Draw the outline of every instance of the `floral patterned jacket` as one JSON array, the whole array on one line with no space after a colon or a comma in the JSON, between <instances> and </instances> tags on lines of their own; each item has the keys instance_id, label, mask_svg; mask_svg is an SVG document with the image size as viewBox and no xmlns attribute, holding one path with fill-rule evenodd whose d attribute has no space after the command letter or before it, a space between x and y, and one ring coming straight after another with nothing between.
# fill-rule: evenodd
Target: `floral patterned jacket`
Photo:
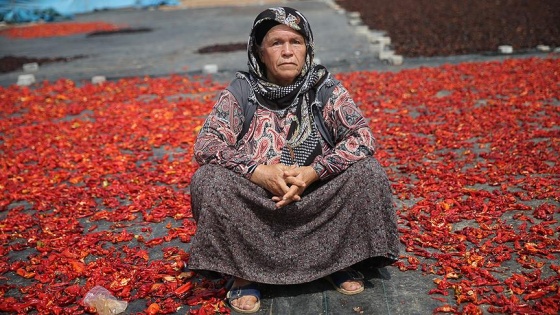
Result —
<instances>
[{"instance_id":1,"label":"floral patterned jacket","mask_svg":"<svg viewBox=\"0 0 560 315\"><path fill-rule=\"evenodd\" d=\"M281 153L286 141L285 136L288 132L290 126L286 123L295 112L294 106L281 110L272 110L259 105L251 124L249 130L239 142L236 138L241 131L244 119L242 109L231 92L223 90L200 131L194 147L194 156L197 162L201 165L212 163L217 164L234 171L245 177L250 178L255 168L260 164L272 164L279 163ZM315 158L311 165L322 180L335 176L342 172L355 162L373 155L375 148L375 140L372 132L363 116L345 88L339 83L335 88L327 103L323 108L323 115L326 126L331 129L334 136L336 145L333 149L321 138L323 153Z\"/></svg>"}]
</instances>

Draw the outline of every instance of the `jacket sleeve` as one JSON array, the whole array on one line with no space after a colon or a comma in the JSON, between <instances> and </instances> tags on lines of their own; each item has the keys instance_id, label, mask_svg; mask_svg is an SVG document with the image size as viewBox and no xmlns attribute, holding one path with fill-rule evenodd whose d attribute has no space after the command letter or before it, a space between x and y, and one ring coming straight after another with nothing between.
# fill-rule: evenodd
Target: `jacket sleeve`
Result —
<instances>
[{"instance_id":1,"label":"jacket sleeve","mask_svg":"<svg viewBox=\"0 0 560 315\"><path fill-rule=\"evenodd\" d=\"M335 141L334 149L323 145L323 154L317 157L311 165L315 169L321 180L328 179L341 173L354 163L365 158L373 156L375 149L375 139L371 130L361 112L354 102L347 90L339 83L328 100L323 109L323 115L326 126L332 130Z\"/></svg>"},{"instance_id":2,"label":"jacket sleeve","mask_svg":"<svg viewBox=\"0 0 560 315\"><path fill-rule=\"evenodd\" d=\"M200 131L194 146L194 158L200 165L209 164L217 164L236 172L243 176L249 178L257 165L255 162L251 161L250 156L236 149L237 136L241 131L244 118L242 109L231 92L227 90L223 90L220 94L216 103Z\"/></svg>"}]
</instances>

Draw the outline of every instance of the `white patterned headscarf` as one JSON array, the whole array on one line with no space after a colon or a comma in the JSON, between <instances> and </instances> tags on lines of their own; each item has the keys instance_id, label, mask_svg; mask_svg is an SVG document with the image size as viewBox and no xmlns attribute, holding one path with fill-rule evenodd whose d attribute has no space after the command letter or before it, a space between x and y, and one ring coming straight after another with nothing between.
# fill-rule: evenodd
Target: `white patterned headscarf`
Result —
<instances>
[{"instance_id":1,"label":"white patterned headscarf","mask_svg":"<svg viewBox=\"0 0 560 315\"><path fill-rule=\"evenodd\" d=\"M274 7L261 12L254 21L248 43L248 64L252 86L255 92L270 100L274 100L286 97L296 92L296 94L305 93L319 81L326 73L323 67L318 67L313 63L314 55L314 47L313 34L306 18L298 11L289 7ZM278 24L283 24L288 26L298 32L304 37L306 45L306 56L304 65L300 74L296 79L294 83L288 86L279 86L270 82L266 77L266 69L264 64L260 60L258 51L263 38L270 29Z\"/></svg>"}]
</instances>

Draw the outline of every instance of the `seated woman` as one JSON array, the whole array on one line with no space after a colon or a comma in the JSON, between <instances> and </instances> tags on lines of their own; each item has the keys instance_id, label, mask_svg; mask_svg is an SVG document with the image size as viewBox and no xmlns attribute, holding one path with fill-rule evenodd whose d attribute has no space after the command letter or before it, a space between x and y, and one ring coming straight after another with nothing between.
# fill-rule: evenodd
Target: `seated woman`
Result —
<instances>
[{"instance_id":1,"label":"seated woman","mask_svg":"<svg viewBox=\"0 0 560 315\"><path fill-rule=\"evenodd\" d=\"M257 283L286 285L308 282L325 277L342 294L357 294L364 290L363 275L350 267L358 263L366 264L373 259L385 265L394 262L398 255L399 241L390 185L385 172L374 157L374 137L364 118L346 89L322 66L314 63L313 35L307 20L300 12L288 7L266 9L256 17L248 42L249 72L239 72L229 87L222 92L200 131L194 149L194 155L200 167L193 176L191 184L192 208L197 225L197 231L191 245L189 265L190 270L210 271L232 276L234 282L228 296L229 305L238 312L251 313L259 311L260 299Z\"/></svg>"}]
</instances>

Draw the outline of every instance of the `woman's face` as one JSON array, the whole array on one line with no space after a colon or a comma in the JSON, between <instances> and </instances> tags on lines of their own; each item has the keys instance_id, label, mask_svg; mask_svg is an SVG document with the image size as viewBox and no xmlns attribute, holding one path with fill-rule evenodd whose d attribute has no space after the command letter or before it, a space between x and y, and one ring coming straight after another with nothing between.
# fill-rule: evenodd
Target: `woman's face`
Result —
<instances>
[{"instance_id":1,"label":"woman's face","mask_svg":"<svg viewBox=\"0 0 560 315\"><path fill-rule=\"evenodd\" d=\"M286 25L280 24L270 29L265 36L260 47L260 58L266 68L266 73L267 79L271 82L281 86L287 86L294 82L296 78L300 73L305 63L306 53L306 46L304 37L299 33Z\"/></svg>"}]
</instances>

